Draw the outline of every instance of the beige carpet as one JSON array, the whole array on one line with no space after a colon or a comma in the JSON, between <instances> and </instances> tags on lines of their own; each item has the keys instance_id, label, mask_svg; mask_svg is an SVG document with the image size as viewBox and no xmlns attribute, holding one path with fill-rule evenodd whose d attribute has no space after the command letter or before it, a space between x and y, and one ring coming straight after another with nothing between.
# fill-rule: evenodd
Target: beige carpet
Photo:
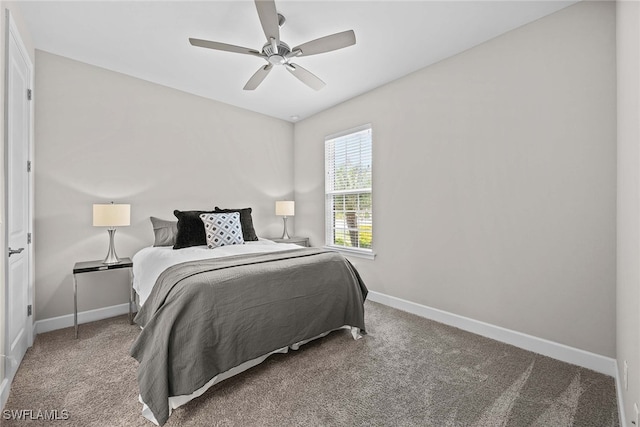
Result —
<instances>
[{"instance_id":1,"label":"beige carpet","mask_svg":"<svg viewBox=\"0 0 640 427\"><path fill-rule=\"evenodd\" d=\"M522 426L587 426L600 427L619 426L613 378L529 352L374 303L366 302L366 319L369 335L358 341L352 340L348 331L335 332L286 355L274 355L262 364L215 386L200 398L173 412L167 426ZM1 426L45 425L67 426L153 426L141 416L136 379L137 362L127 353L138 332L123 316L80 326L80 340L74 340L71 328L38 335L35 344L28 352L16 376L5 410L62 411L68 411L69 419L65 421L11 421L0 419Z\"/></svg>"}]
</instances>

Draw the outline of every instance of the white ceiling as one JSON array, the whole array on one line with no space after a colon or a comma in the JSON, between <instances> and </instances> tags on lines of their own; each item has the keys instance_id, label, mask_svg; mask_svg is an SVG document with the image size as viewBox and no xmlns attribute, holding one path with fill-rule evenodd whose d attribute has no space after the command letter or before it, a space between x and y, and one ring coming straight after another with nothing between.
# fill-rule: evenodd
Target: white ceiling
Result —
<instances>
[{"instance_id":1,"label":"white ceiling","mask_svg":"<svg viewBox=\"0 0 640 427\"><path fill-rule=\"evenodd\" d=\"M304 85L282 67L275 67L256 91L246 91L242 89L249 77L267 62L257 57L194 47L189 44L188 37L218 41L260 50L265 41L254 3L250 1L29 1L20 3L20 8L28 26L35 48L289 121L305 118L325 109L481 43L487 40L577 2L553 0L522 1L276 1L277 10L287 18L281 30L281 39L292 47L332 33L354 29L357 41L356 45L338 51L294 59L297 63L311 71L328 84L318 93Z\"/></svg>"}]
</instances>

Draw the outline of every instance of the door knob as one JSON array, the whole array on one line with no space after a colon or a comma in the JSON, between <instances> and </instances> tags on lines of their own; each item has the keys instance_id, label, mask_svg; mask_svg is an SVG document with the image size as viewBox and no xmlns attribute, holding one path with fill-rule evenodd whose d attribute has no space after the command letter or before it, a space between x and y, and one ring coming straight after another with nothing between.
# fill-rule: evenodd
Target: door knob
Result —
<instances>
[{"instance_id":1,"label":"door knob","mask_svg":"<svg viewBox=\"0 0 640 427\"><path fill-rule=\"evenodd\" d=\"M14 254L18 254L22 252L25 249L23 248L15 249L15 250L11 248L7 248L9 249L8 254L8 256L10 256Z\"/></svg>"}]
</instances>

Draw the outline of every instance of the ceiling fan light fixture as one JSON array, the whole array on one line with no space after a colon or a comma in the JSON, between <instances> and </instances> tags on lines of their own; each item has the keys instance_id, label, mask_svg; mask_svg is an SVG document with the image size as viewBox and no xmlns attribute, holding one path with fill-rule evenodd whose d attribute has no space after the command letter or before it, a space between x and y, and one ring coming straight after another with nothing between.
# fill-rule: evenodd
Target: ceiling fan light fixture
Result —
<instances>
[{"instance_id":1,"label":"ceiling fan light fixture","mask_svg":"<svg viewBox=\"0 0 640 427\"><path fill-rule=\"evenodd\" d=\"M268 57L268 62L274 65L286 65L286 60L283 56L277 55L273 55Z\"/></svg>"}]
</instances>

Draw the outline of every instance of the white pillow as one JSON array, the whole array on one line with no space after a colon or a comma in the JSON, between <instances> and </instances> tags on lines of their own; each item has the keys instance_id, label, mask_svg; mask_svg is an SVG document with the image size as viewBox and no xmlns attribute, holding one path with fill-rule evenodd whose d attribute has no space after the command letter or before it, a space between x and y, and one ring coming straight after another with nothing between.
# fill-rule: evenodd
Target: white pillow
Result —
<instances>
[{"instance_id":1,"label":"white pillow","mask_svg":"<svg viewBox=\"0 0 640 427\"><path fill-rule=\"evenodd\" d=\"M237 211L232 213L206 213L199 215L204 224L207 246L210 248L214 248L227 245L244 244L242 229L240 221L240 215Z\"/></svg>"}]
</instances>

